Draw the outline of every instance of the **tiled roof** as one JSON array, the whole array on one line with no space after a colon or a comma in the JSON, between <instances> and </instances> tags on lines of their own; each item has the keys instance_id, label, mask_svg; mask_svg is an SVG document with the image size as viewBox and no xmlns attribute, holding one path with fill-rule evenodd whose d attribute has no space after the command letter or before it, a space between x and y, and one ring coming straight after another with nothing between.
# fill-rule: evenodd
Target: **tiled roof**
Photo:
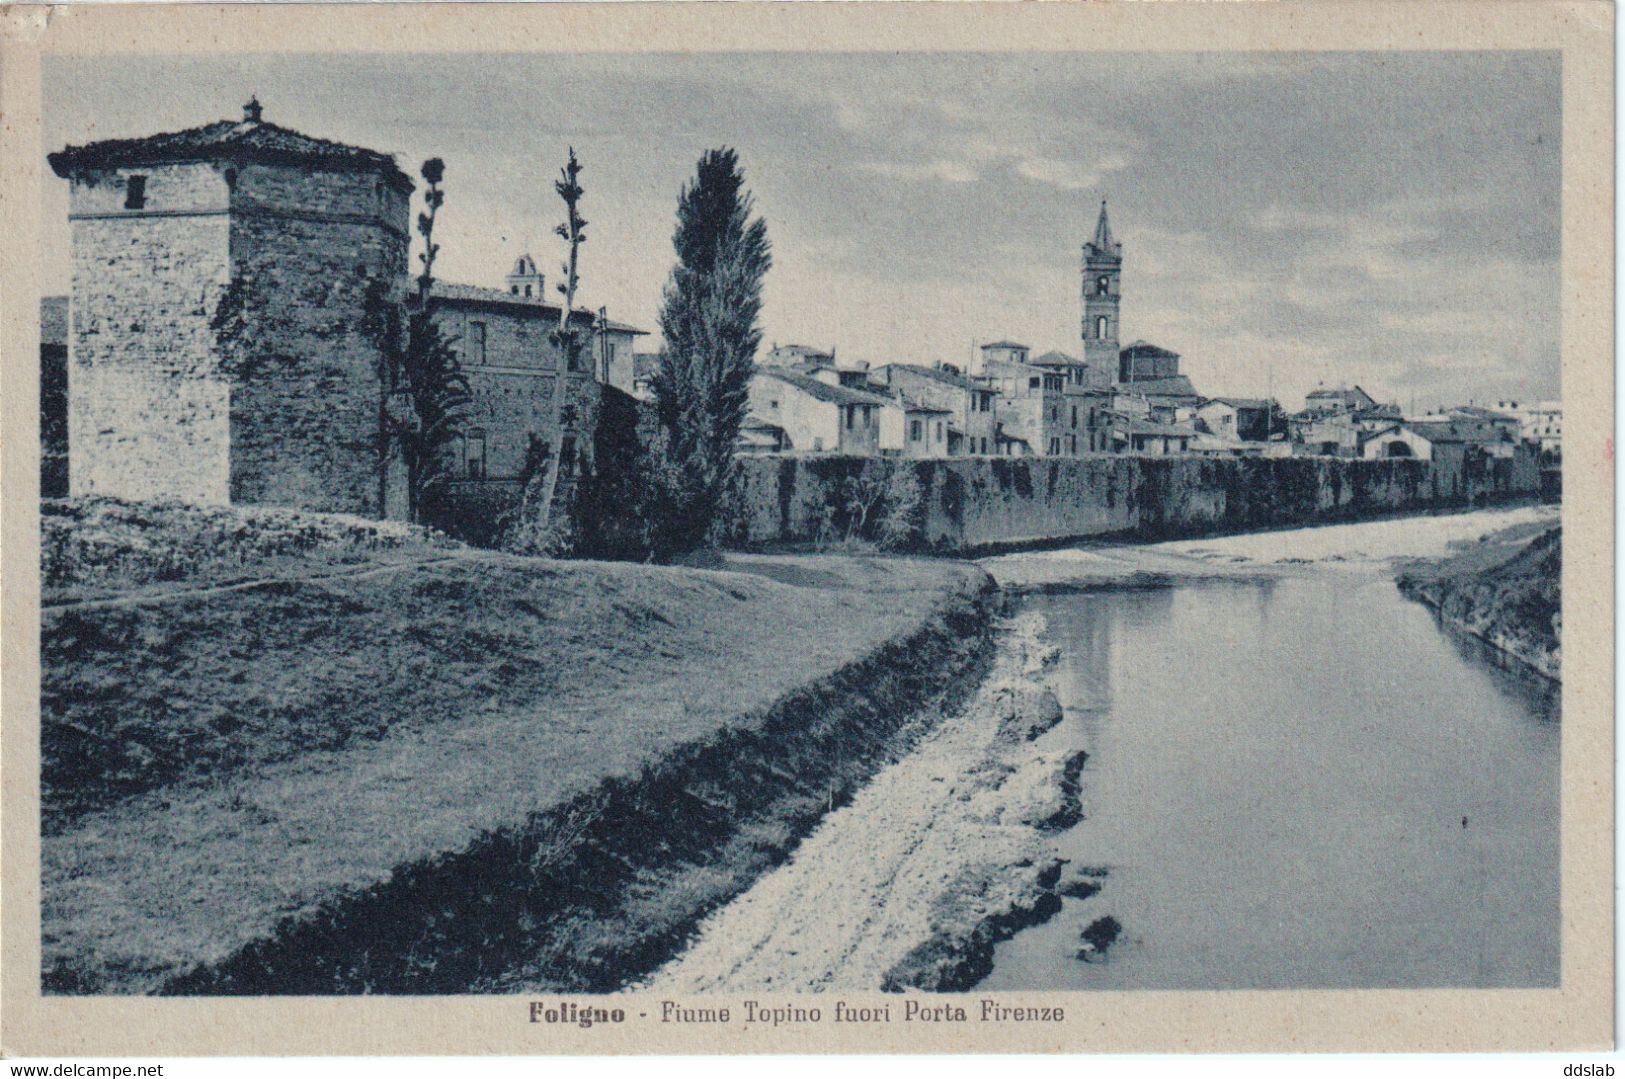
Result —
<instances>
[{"instance_id":1,"label":"tiled roof","mask_svg":"<svg viewBox=\"0 0 1625 1079\"><path fill-rule=\"evenodd\" d=\"M843 405L854 404L885 406L894 403L886 398L874 394L829 384L807 375L787 369L772 367L757 367L756 375L778 379L820 400Z\"/></svg>"},{"instance_id":2,"label":"tiled roof","mask_svg":"<svg viewBox=\"0 0 1625 1079\"><path fill-rule=\"evenodd\" d=\"M897 403L907 412L912 412L947 415L953 415L952 410L941 408L921 402L900 393L892 395Z\"/></svg>"},{"instance_id":3,"label":"tiled roof","mask_svg":"<svg viewBox=\"0 0 1625 1079\"><path fill-rule=\"evenodd\" d=\"M1262 410L1268 408L1268 401L1262 399L1231 397L1217 397L1209 399L1208 403L1222 403L1238 409Z\"/></svg>"},{"instance_id":4,"label":"tiled roof","mask_svg":"<svg viewBox=\"0 0 1625 1079\"><path fill-rule=\"evenodd\" d=\"M1057 350L1052 350L1037 357L1031 361L1034 366L1089 366L1085 361L1068 355Z\"/></svg>"},{"instance_id":5,"label":"tiled roof","mask_svg":"<svg viewBox=\"0 0 1625 1079\"><path fill-rule=\"evenodd\" d=\"M1433 443L1493 442L1501 440L1501 431L1494 425L1490 423L1411 421L1404 424L1407 429Z\"/></svg>"},{"instance_id":6,"label":"tiled roof","mask_svg":"<svg viewBox=\"0 0 1625 1079\"><path fill-rule=\"evenodd\" d=\"M1178 356L1179 354L1167 349L1149 343L1142 340L1137 340L1119 350L1119 356Z\"/></svg>"},{"instance_id":7,"label":"tiled roof","mask_svg":"<svg viewBox=\"0 0 1625 1079\"><path fill-rule=\"evenodd\" d=\"M937 368L913 364L898 363L883 365L875 369L876 373L891 368L907 371L962 390L990 393L998 393L994 388L978 383L960 374Z\"/></svg>"},{"instance_id":8,"label":"tiled roof","mask_svg":"<svg viewBox=\"0 0 1625 1079\"><path fill-rule=\"evenodd\" d=\"M506 290L435 280L432 285L433 299L455 303L464 302L522 308L532 310L542 317L557 318L560 310L559 305L547 303L543 298L516 295ZM646 336L648 331L608 319L606 324L610 330ZM585 309L577 309L572 317L596 319L594 313Z\"/></svg>"},{"instance_id":9,"label":"tiled roof","mask_svg":"<svg viewBox=\"0 0 1625 1079\"><path fill-rule=\"evenodd\" d=\"M48 162L59 177L68 177L75 168L128 165L149 165L223 159L323 165L340 169L381 172L397 186L410 191L414 184L399 168L392 155L313 137L263 121L229 119L181 131L134 138L112 139L67 147L48 156Z\"/></svg>"},{"instance_id":10,"label":"tiled roof","mask_svg":"<svg viewBox=\"0 0 1625 1079\"><path fill-rule=\"evenodd\" d=\"M1122 392L1147 396L1197 396L1193 386L1188 377L1183 374L1169 378L1138 380L1118 384Z\"/></svg>"},{"instance_id":11,"label":"tiled roof","mask_svg":"<svg viewBox=\"0 0 1625 1079\"><path fill-rule=\"evenodd\" d=\"M46 296L40 300L40 345L53 345L66 346L68 338L68 296Z\"/></svg>"},{"instance_id":12,"label":"tiled roof","mask_svg":"<svg viewBox=\"0 0 1625 1079\"><path fill-rule=\"evenodd\" d=\"M1026 349L1028 346L1006 340L1002 340L979 346L983 349Z\"/></svg>"}]
</instances>

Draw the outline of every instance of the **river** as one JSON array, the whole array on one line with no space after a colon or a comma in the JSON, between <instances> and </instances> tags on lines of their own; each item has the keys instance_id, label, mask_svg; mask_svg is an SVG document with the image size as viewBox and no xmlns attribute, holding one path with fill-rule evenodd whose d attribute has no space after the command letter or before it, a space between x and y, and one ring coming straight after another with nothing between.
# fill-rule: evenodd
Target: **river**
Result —
<instances>
[{"instance_id":1,"label":"river","mask_svg":"<svg viewBox=\"0 0 1625 1079\"><path fill-rule=\"evenodd\" d=\"M1108 868L1102 891L1000 944L984 990L1360 988L1554 986L1559 978L1559 716L1555 685L1498 664L1484 647L1444 630L1428 610L1398 594L1389 565L1310 561L1250 578L1171 580L1149 587L1029 596L1020 602L1043 615L1061 656L1052 680L1066 719L1042 738L1047 747L1081 746L1091 754L1082 781L1085 819L1060 837L1061 853L1076 864ZM1075 959L1080 925L1109 912L1124 930L1102 961Z\"/></svg>"}]
</instances>

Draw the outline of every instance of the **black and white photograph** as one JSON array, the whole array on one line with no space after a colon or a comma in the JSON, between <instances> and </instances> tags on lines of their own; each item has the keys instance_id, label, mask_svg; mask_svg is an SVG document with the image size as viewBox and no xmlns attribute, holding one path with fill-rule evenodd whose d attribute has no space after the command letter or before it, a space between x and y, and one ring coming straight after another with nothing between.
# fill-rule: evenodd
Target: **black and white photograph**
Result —
<instances>
[{"instance_id":1,"label":"black and white photograph","mask_svg":"<svg viewBox=\"0 0 1625 1079\"><path fill-rule=\"evenodd\" d=\"M118 998L502 998L512 1024L712 1031L1006 1030L1047 1043L1098 1002L1133 992L1567 990L1565 755L1575 753L1564 652L1566 329L1565 53L1559 48L750 50L437 49L423 36L411 48L64 53L39 58L37 393L37 990L43 1002ZM7 363L11 406L35 412L35 390ZM1591 709L1612 709L1612 672L1598 670Z\"/></svg>"}]
</instances>

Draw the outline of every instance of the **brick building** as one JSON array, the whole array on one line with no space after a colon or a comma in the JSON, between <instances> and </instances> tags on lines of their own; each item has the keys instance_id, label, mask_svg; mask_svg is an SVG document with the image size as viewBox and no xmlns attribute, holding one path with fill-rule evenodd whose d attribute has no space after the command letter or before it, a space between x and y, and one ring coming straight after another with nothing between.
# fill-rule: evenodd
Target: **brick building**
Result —
<instances>
[{"instance_id":1,"label":"brick building","mask_svg":"<svg viewBox=\"0 0 1625 1079\"><path fill-rule=\"evenodd\" d=\"M633 341L646 332L581 311L573 312L571 326L587 336L589 348L571 367L553 338L559 325L560 307L544 301L543 281L528 256L520 258L504 290L436 281L431 296L437 324L454 341L473 396L455 452L454 482L517 482L532 437L568 452L590 448L599 408L600 384L622 373L629 393L632 388ZM557 412L561 423L555 428L554 393L565 394Z\"/></svg>"},{"instance_id":2,"label":"brick building","mask_svg":"<svg viewBox=\"0 0 1625 1079\"><path fill-rule=\"evenodd\" d=\"M379 353L364 331L367 294L373 280L403 286L407 275L409 201L414 186L389 155L299 134L263 120L259 103L250 100L241 117L178 132L65 147L47 158L55 173L70 182L69 211L73 275L69 340L68 417L72 493L262 503L380 516L402 513L404 500L378 470Z\"/></svg>"}]
</instances>

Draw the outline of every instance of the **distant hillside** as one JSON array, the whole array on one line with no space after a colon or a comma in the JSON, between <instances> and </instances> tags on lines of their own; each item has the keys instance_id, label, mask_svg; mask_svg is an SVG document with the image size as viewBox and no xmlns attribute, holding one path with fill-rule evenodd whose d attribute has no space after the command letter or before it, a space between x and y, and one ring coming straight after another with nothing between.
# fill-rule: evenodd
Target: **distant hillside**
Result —
<instances>
[{"instance_id":1,"label":"distant hillside","mask_svg":"<svg viewBox=\"0 0 1625 1079\"><path fill-rule=\"evenodd\" d=\"M1398 584L1404 594L1435 609L1445 622L1493 645L1555 680L1561 677L1561 527L1547 530L1529 542L1526 536L1488 537L1480 544L1441 562L1411 568L1399 577Z\"/></svg>"}]
</instances>

